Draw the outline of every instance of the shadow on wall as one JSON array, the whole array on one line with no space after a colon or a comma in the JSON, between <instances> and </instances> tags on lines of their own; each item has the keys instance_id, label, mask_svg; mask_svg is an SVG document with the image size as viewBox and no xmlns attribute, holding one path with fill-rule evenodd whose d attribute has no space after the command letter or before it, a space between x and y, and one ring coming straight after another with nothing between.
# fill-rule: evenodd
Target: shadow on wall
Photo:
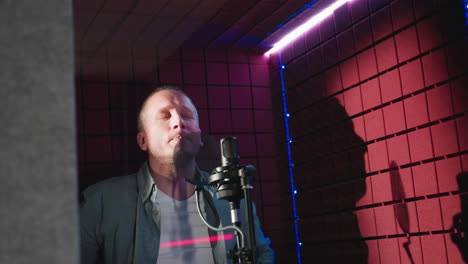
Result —
<instances>
[{"instance_id":1,"label":"shadow on wall","mask_svg":"<svg viewBox=\"0 0 468 264\"><path fill-rule=\"evenodd\" d=\"M462 210L459 214L455 215L453 219L452 234L451 233L452 240L457 246L461 253L464 261L468 263L468 210L468 172L463 172L458 174L457 178L459 189L461 192L460 198L461 200L461 210Z\"/></svg>"},{"instance_id":2,"label":"shadow on wall","mask_svg":"<svg viewBox=\"0 0 468 264\"><path fill-rule=\"evenodd\" d=\"M368 263L368 248L360 232L357 218L353 209L366 192L364 155L367 151L365 143L355 132L353 123L345 110L336 99L330 99L318 104L299 117L300 121L295 124L296 133L307 134L301 141L297 140L297 148L293 153L300 161L296 169L299 178L298 186L303 186L303 194L298 196L298 209L302 219L300 228L302 239L305 242L302 251L304 263Z\"/></svg>"}]
</instances>

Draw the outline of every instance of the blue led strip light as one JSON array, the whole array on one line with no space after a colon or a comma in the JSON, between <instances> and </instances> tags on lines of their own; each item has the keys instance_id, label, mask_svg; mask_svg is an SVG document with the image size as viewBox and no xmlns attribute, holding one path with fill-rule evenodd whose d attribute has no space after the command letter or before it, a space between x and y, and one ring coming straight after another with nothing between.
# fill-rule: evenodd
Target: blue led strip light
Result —
<instances>
[{"instance_id":1,"label":"blue led strip light","mask_svg":"<svg viewBox=\"0 0 468 264\"><path fill-rule=\"evenodd\" d=\"M468 0L464 0L463 2L464 6L465 22L465 37L468 38Z\"/></svg>"},{"instance_id":2,"label":"blue led strip light","mask_svg":"<svg viewBox=\"0 0 468 264\"><path fill-rule=\"evenodd\" d=\"M298 217L296 207L296 196L298 192L295 186L294 181L294 165L292 161L291 149L291 145L294 140L290 137L289 128L289 122L290 114L288 113L286 97L286 89L284 83L284 77L283 72L285 67L283 63L282 64L281 54L278 54L279 64L280 65L279 69L281 88L281 97L283 108L283 117L285 129L286 141L287 152L288 162L288 168L290 183L290 190L292 202L293 215L293 219L296 245L297 263L301 264L301 248L302 244L299 239L298 221Z\"/></svg>"}]
</instances>

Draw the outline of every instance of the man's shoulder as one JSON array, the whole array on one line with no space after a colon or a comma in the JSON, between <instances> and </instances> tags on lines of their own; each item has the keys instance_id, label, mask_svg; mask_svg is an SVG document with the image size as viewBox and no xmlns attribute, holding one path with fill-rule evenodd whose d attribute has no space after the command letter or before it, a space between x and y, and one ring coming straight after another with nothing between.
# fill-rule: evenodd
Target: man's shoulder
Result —
<instances>
[{"instance_id":1,"label":"man's shoulder","mask_svg":"<svg viewBox=\"0 0 468 264\"><path fill-rule=\"evenodd\" d=\"M136 189L137 184L136 177L136 173L124 176L119 176L106 179L89 186L82 193L87 196L102 195L110 195L114 194L117 195L122 194L128 192L135 192L137 188Z\"/></svg>"}]
</instances>

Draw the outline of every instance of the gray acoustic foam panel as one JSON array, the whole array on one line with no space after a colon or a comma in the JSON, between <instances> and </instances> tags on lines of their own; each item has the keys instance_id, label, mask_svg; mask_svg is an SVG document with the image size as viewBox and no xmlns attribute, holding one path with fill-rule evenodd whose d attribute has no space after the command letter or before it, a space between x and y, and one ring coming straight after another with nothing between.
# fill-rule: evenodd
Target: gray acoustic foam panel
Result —
<instances>
[{"instance_id":1,"label":"gray acoustic foam panel","mask_svg":"<svg viewBox=\"0 0 468 264\"><path fill-rule=\"evenodd\" d=\"M0 263L79 263L77 181L77 157L76 142L73 53L72 0L62 0L38 1L32 0L0 0L0 171Z\"/></svg>"}]
</instances>

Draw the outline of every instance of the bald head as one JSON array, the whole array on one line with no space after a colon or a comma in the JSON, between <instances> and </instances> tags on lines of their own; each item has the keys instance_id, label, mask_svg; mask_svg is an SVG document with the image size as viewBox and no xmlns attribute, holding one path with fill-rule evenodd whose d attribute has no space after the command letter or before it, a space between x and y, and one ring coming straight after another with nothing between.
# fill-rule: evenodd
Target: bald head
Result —
<instances>
[{"instance_id":1,"label":"bald head","mask_svg":"<svg viewBox=\"0 0 468 264\"><path fill-rule=\"evenodd\" d=\"M152 98L157 94L166 91L164 92L178 93L180 94L187 99L189 103L193 108L193 110L196 116L197 124L198 122L198 113L196 108L191 99L184 91L179 88L175 86L171 86L167 85L166 86L162 86L158 87L146 97L145 101L142 104L138 115L137 126L138 132L142 131L144 127L144 121L143 121L146 108L148 101Z\"/></svg>"}]
</instances>

